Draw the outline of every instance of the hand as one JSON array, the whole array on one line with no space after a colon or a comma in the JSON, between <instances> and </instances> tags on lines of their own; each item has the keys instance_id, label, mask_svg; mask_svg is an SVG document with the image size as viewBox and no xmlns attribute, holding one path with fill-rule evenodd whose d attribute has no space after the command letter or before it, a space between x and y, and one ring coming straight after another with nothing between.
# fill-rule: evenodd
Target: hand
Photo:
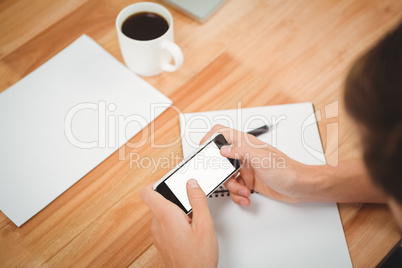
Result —
<instances>
[{"instance_id":1,"label":"hand","mask_svg":"<svg viewBox=\"0 0 402 268\"><path fill-rule=\"evenodd\" d=\"M220 152L224 156L229 158L241 160L240 176L236 179L232 177L225 183L225 187L230 191L232 199L235 203L245 206L249 206L250 202L248 198L251 189L272 198L287 202L297 202L304 201L306 197L311 192L314 181L304 179L307 171L307 166L291 159L277 149L263 142L251 135L219 125L215 125L212 129L201 141L202 143L218 132L224 135L230 145L222 147Z\"/></svg>"},{"instance_id":2,"label":"hand","mask_svg":"<svg viewBox=\"0 0 402 268\"><path fill-rule=\"evenodd\" d=\"M184 213L179 207L152 189L152 185L149 185L140 190L140 196L153 213L153 220L151 230L156 248L158 249L167 267L217 267L219 254L218 243L212 218L210 214L205 194L198 184L196 180L192 179L187 182L187 192L189 200L193 210L191 218Z\"/></svg>"},{"instance_id":3,"label":"hand","mask_svg":"<svg viewBox=\"0 0 402 268\"><path fill-rule=\"evenodd\" d=\"M250 202L248 198L251 189L272 198L287 202L299 202L303 201L316 202L369 202L382 203L386 202L386 197L379 187L373 184L361 159L346 160L339 163L337 167L326 165L305 165L288 157L279 150L261 141L252 135L217 125L201 140L201 144L217 132L223 134L230 145L222 147L220 152L223 156L241 160L240 176L236 179L231 177L225 184L231 194L232 199L235 203L245 206L249 206Z\"/></svg>"}]
</instances>

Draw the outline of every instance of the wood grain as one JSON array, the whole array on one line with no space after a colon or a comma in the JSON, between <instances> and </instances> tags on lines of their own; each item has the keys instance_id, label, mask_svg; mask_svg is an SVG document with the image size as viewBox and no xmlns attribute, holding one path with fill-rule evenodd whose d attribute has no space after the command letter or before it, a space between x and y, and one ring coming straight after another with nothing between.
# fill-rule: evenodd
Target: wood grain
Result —
<instances>
[{"instance_id":1,"label":"wood grain","mask_svg":"<svg viewBox=\"0 0 402 268\"><path fill-rule=\"evenodd\" d=\"M223 7L203 25L170 8L175 24L175 40L183 50L185 63L178 71L144 79L173 100L174 107L169 109L141 132L38 214L18 229L4 214L0 213L0 267L113 266L124 267L164 267L160 255L152 244L152 238L149 231L152 215L138 196L139 188L160 178L169 168L141 168L132 161L134 157L168 157L173 162L181 158L180 131L177 111L190 112L313 101L316 111L322 115L319 126L327 158L335 165L338 161L360 156L359 134L345 111L342 96L343 81L349 67L358 56L374 44L402 19L402 2L390 0L330 0L326 1L290 0L228 0ZM118 59L122 61L114 24L115 17L122 8L137 1L88 0L84 1L20 0L2 0L0 6L0 93L34 70L84 33L90 36ZM401 238L387 206L368 204L338 204L350 253L354 267L374 267ZM326 113L331 104L336 106L335 116L329 118ZM141 140L147 141L139 149L128 146ZM155 144L173 143L169 148L155 148Z\"/></svg>"}]
</instances>

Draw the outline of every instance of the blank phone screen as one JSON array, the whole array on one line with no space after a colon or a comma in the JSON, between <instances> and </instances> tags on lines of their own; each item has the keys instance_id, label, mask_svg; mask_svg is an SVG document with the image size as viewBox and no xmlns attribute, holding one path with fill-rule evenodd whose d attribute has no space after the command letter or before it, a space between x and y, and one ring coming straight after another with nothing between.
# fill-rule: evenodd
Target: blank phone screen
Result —
<instances>
[{"instance_id":1,"label":"blank phone screen","mask_svg":"<svg viewBox=\"0 0 402 268\"><path fill-rule=\"evenodd\" d=\"M186 184L189 179L196 179L198 183L206 195L210 194L213 190L229 177L236 170L232 163L225 157L221 156L219 149L215 143L212 141L185 164L168 178L164 181L167 185L188 212L191 208L187 195Z\"/></svg>"}]
</instances>

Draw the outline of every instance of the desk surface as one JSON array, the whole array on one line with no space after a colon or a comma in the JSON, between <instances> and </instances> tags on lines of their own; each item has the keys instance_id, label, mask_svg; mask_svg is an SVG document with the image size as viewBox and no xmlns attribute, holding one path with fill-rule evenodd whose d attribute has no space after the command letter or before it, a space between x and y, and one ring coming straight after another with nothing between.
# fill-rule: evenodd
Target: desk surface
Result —
<instances>
[{"instance_id":1,"label":"desk surface","mask_svg":"<svg viewBox=\"0 0 402 268\"><path fill-rule=\"evenodd\" d=\"M327 1L227 0L223 7L206 23L201 24L171 9L175 24L175 40L183 50L185 61L180 70L145 79L170 98L182 112L192 112L247 107L303 102L312 102L323 115L319 125L327 158L330 163L359 156L359 139L353 123L346 115L342 98L342 83L348 68L356 57L376 42L383 34L396 25L402 16L402 2L391 0L352 1L348 0ZM165 149L151 148L151 139L147 139L146 145L138 149L125 147L111 156L19 229L0 211L0 266L40 266L51 267L77 265L151 267L163 265L152 241L150 231L151 213L137 195L141 187L160 178L167 170L160 169L154 172L152 167L139 169L130 163L130 155L137 153L140 157L182 155L180 143ZM0 4L0 93L56 54L85 32L122 62L114 24L115 17L123 7L134 1L112 0L2 0ZM371 267L377 264L401 238L387 206L368 204L340 204L339 208L352 261L355 267ZM161 144L173 141L180 135L177 111L170 109L155 120L154 143ZM324 116L327 105L336 105L340 109L335 117ZM151 136L151 128L146 128L143 132L133 138L132 142Z\"/></svg>"}]
</instances>

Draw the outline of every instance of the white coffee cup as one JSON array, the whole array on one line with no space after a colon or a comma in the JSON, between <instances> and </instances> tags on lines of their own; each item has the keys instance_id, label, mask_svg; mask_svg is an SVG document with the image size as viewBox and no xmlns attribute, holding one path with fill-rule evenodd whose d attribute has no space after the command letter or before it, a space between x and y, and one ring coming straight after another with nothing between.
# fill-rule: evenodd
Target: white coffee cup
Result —
<instances>
[{"instance_id":1,"label":"white coffee cup","mask_svg":"<svg viewBox=\"0 0 402 268\"><path fill-rule=\"evenodd\" d=\"M164 7L158 4L149 2L142 2L140 3L136 3L126 7L119 13L116 19L116 28L121 51L125 62L128 68L132 71L142 76L155 76L165 71L172 72L180 68L183 63L183 55L181 50L178 45L174 43L173 19L171 13ZM168 22L169 28L163 35L151 40L147 40L145 41L133 39L125 35L122 31L123 22L132 15L141 12L150 12L155 13L163 17ZM173 55L174 64L171 63Z\"/></svg>"}]
</instances>

